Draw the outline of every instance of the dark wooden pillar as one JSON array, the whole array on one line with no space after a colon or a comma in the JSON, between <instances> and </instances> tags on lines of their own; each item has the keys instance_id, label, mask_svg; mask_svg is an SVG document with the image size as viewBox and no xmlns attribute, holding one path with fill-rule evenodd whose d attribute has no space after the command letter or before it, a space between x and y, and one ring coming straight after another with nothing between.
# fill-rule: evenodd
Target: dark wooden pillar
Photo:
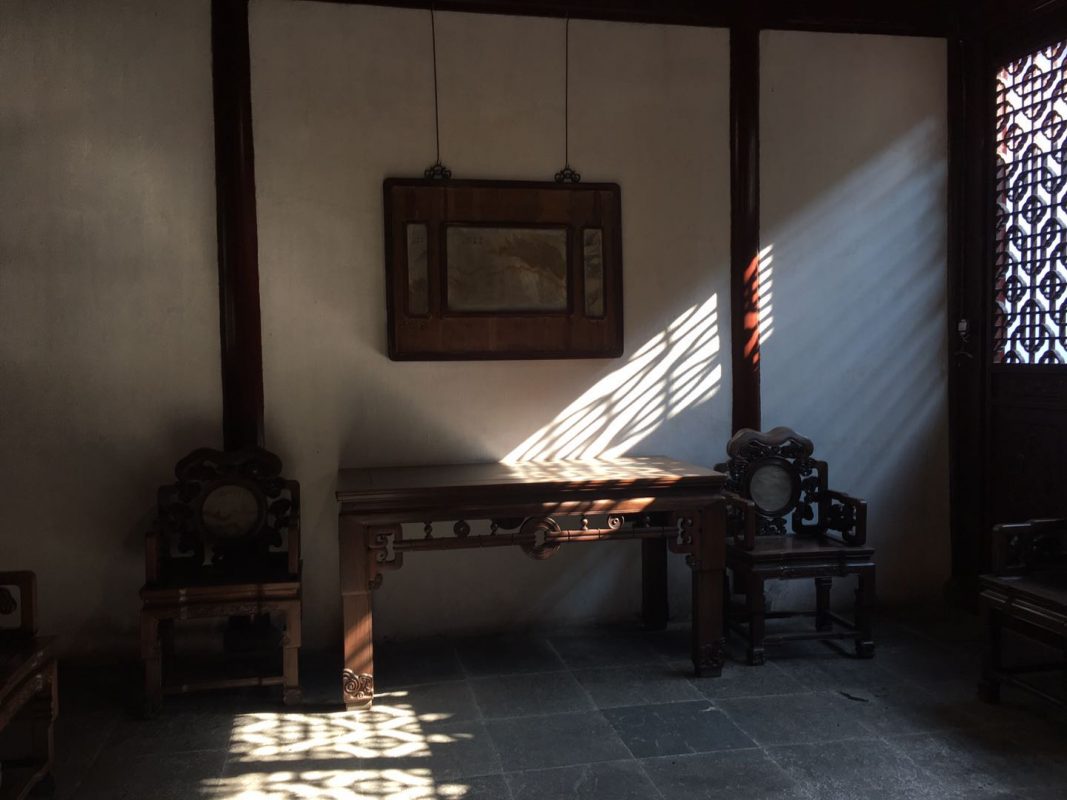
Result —
<instances>
[{"instance_id":1,"label":"dark wooden pillar","mask_svg":"<svg viewBox=\"0 0 1067 800\"><path fill-rule=\"evenodd\" d=\"M742 20L730 29L731 266L732 414L734 431L744 427L759 429L761 423L758 302L760 202L759 183L759 152L760 30L755 18Z\"/></svg>"},{"instance_id":2,"label":"dark wooden pillar","mask_svg":"<svg viewBox=\"0 0 1067 800\"><path fill-rule=\"evenodd\" d=\"M989 348L987 319L991 302L987 287L991 216L990 164L992 160L993 90L981 21L976 9L962 16L948 43L948 117L949 139L948 191L948 306L950 351L953 359L949 375L950 497L954 587L964 597L974 592L974 577L982 570L988 530L985 495L987 435L988 356Z\"/></svg>"},{"instance_id":3,"label":"dark wooden pillar","mask_svg":"<svg viewBox=\"0 0 1067 800\"><path fill-rule=\"evenodd\" d=\"M212 0L212 60L221 346L224 444L227 450L263 444L263 389L254 162L249 59L248 0Z\"/></svg>"}]
</instances>

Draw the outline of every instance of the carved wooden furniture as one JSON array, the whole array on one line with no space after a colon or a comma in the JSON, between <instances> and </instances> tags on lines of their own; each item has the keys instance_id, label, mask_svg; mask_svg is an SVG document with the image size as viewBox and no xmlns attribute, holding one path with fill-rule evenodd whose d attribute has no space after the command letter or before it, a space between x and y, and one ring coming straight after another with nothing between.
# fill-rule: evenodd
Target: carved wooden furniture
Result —
<instances>
[{"instance_id":1,"label":"carved wooden furniture","mask_svg":"<svg viewBox=\"0 0 1067 800\"><path fill-rule=\"evenodd\" d=\"M182 459L175 468L177 482L159 489L157 518L146 538L146 583L142 590L142 657L144 661L146 712L158 711L164 693L256 685L282 685L285 704L300 702L298 660L301 632L301 587L299 483L282 477L279 457L259 448L231 452L200 448ZM228 617L227 650L214 668L203 659L187 661L174 657L171 635L177 621ZM271 625L272 615L284 621L283 632Z\"/></svg>"},{"instance_id":2,"label":"carved wooden furniture","mask_svg":"<svg viewBox=\"0 0 1067 800\"><path fill-rule=\"evenodd\" d=\"M987 645L979 691L981 697L990 702L999 701L1001 684L1015 685L1035 693L1046 700L1062 705L1067 704L1067 699L1053 695L1024 678L1035 673L1067 670L1062 654L1067 653L1067 519L1049 519L995 526L993 533L993 573L980 577L980 602L987 624ZM1003 633L1005 628L1054 648L1061 657L1054 662L1009 667L1003 663Z\"/></svg>"},{"instance_id":3,"label":"carved wooden furniture","mask_svg":"<svg viewBox=\"0 0 1067 800\"><path fill-rule=\"evenodd\" d=\"M56 664L53 652L54 638L37 636L36 578L32 572L0 572L0 617L19 613L19 625L13 628L0 628L0 799L11 800L27 797L31 791L51 790L52 786L53 746L53 724L58 712L58 689Z\"/></svg>"},{"instance_id":4,"label":"carved wooden furniture","mask_svg":"<svg viewBox=\"0 0 1067 800\"><path fill-rule=\"evenodd\" d=\"M726 562L732 576L732 591L745 596L744 606L734 608L727 597L729 625L747 638L749 664L763 664L765 645L792 640L854 639L857 656L873 657L872 619L875 605L875 576L874 549L866 545L866 502L828 489L827 464L813 458L813 442L781 426L765 433L749 429L738 430L727 445L728 462L717 467L727 473L726 496L730 511ZM764 585L768 579L814 579L817 605L814 612L766 611ZM858 575L854 622L830 611L830 593L833 577ZM814 615L815 631L766 635L765 619Z\"/></svg>"},{"instance_id":5,"label":"carved wooden furniture","mask_svg":"<svg viewBox=\"0 0 1067 800\"><path fill-rule=\"evenodd\" d=\"M380 586L385 571L400 568L406 554L430 550L516 546L533 559L542 560L554 554L563 543L631 539L643 539L645 621L655 627L666 622L666 549L686 555L693 572L692 658L698 674L718 675L723 664L722 587L724 556L724 518L719 496L724 477L715 471L663 458L625 458L592 462L561 462L341 470L338 479L340 561L344 627L344 665L342 679L345 704L351 708L370 706L374 695L372 592ZM452 520L451 535L441 537L432 523ZM421 536L409 539L402 528L404 523L418 523ZM479 534L467 520L487 520Z\"/></svg>"}]
</instances>

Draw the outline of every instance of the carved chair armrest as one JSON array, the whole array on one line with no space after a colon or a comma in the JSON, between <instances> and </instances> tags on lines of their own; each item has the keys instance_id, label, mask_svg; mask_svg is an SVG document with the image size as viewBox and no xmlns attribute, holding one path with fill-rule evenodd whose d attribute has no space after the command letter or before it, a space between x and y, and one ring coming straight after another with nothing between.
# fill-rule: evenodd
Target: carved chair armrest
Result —
<instances>
[{"instance_id":1,"label":"carved chair armrest","mask_svg":"<svg viewBox=\"0 0 1067 800\"><path fill-rule=\"evenodd\" d=\"M292 480L286 482L291 498L290 522L288 530L288 568L291 575L299 575L301 571L301 536L300 513L300 487L298 481Z\"/></svg>"},{"instance_id":2,"label":"carved chair armrest","mask_svg":"<svg viewBox=\"0 0 1067 800\"><path fill-rule=\"evenodd\" d=\"M0 612L7 613L13 613L17 607L20 611L20 626L16 629L19 633L34 636L37 631L37 585L35 573L28 571L8 571L0 573ZM14 596L4 587L16 587L19 591L19 598L16 603Z\"/></svg>"},{"instance_id":3,"label":"carved chair armrest","mask_svg":"<svg viewBox=\"0 0 1067 800\"><path fill-rule=\"evenodd\" d=\"M1061 518L1032 520L1022 523L1001 524L994 526L991 539L992 549L991 567L994 574L1008 574L1025 572L1044 556L1048 556L1050 552L1046 544L1050 544L1056 537L1063 537L1067 542L1067 519ZM1061 553L1058 558L1065 560L1067 556Z\"/></svg>"},{"instance_id":4,"label":"carved chair armrest","mask_svg":"<svg viewBox=\"0 0 1067 800\"><path fill-rule=\"evenodd\" d=\"M145 536L145 577L146 583L151 584L159 580L160 574L160 562L162 538L157 522L150 527Z\"/></svg>"},{"instance_id":5,"label":"carved chair armrest","mask_svg":"<svg viewBox=\"0 0 1067 800\"><path fill-rule=\"evenodd\" d=\"M737 494L725 490L722 494L722 500L726 506L727 522L727 536L732 535L736 546L749 550L754 549L756 535L758 515L754 502Z\"/></svg>"},{"instance_id":6,"label":"carved chair armrest","mask_svg":"<svg viewBox=\"0 0 1067 800\"><path fill-rule=\"evenodd\" d=\"M826 530L838 532L843 543L855 546L860 546L866 544L867 502L842 492L829 490L825 493L830 502Z\"/></svg>"}]
</instances>

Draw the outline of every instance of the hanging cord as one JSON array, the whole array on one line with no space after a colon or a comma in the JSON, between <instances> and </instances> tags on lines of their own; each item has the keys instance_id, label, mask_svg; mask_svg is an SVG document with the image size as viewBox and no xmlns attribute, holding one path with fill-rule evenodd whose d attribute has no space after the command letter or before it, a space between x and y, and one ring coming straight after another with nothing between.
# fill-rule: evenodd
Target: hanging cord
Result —
<instances>
[{"instance_id":1,"label":"hanging cord","mask_svg":"<svg viewBox=\"0 0 1067 800\"><path fill-rule=\"evenodd\" d=\"M432 48L434 100L435 135L436 157L435 163L424 171L424 177L431 179L450 179L451 171L441 163L440 152L439 105L438 80L436 45L435 10L431 4L430 11Z\"/></svg>"},{"instance_id":2,"label":"hanging cord","mask_svg":"<svg viewBox=\"0 0 1067 800\"><path fill-rule=\"evenodd\" d=\"M581 175L571 168L569 162L569 34L570 20L568 15L565 21L565 64L564 87L564 139L565 163L563 169L555 174L555 182L559 183L570 182L578 183L581 179Z\"/></svg>"}]
</instances>

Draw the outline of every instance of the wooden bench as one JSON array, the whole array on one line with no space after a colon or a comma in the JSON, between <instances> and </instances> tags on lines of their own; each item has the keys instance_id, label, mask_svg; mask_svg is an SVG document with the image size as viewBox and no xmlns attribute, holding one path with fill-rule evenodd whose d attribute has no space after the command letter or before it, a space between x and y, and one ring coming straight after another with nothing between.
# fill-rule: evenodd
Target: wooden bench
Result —
<instances>
[{"instance_id":1,"label":"wooden bench","mask_svg":"<svg viewBox=\"0 0 1067 800\"><path fill-rule=\"evenodd\" d=\"M18 627L0 629L0 800L15 800L26 797L34 789L48 791L52 790L53 742L53 725L58 709L56 664L53 651L54 638L37 636L36 601L36 577L31 571L0 572L0 615L7 616L19 611Z\"/></svg>"},{"instance_id":2,"label":"wooden bench","mask_svg":"<svg viewBox=\"0 0 1067 800\"><path fill-rule=\"evenodd\" d=\"M1002 684L1015 685L1035 693L1047 701L1060 705L1067 705L1067 698L1050 693L1026 679L1026 675L1067 669L1063 655L1067 650L1067 519L1051 519L995 526L993 536L993 573L980 577L980 600L987 627L987 646L979 688L980 697L989 702L998 702ZM1015 666L1005 666L1003 655L1003 633L1006 629L1038 641L1055 650L1059 657L1055 661Z\"/></svg>"}]
</instances>

